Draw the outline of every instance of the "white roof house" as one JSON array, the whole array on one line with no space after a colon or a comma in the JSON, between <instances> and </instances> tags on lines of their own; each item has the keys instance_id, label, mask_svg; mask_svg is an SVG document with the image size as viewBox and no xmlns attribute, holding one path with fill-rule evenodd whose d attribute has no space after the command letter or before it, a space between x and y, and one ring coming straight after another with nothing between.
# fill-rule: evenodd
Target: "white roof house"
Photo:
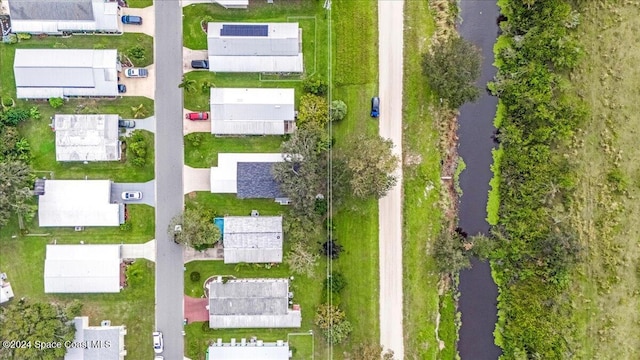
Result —
<instances>
[{"instance_id":1,"label":"white roof house","mask_svg":"<svg viewBox=\"0 0 640 360\"><path fill-rule=\"evenodd\" d=\"M215 72L289 72L299 73L303 72L303 61L301 31L298 23L230 23L210 22L208 26L208 44L209 70Z\"/></svg>"},{"instance_id":2,"label":"white roof house","mask_svg":"<svg viewBox=\"0 0 640 360\"><path fill-rule=\"evenodd\" d=\"M109 321L102 321L100 326L89 326L89 320L87 316L74 318L74 324L76 329L74 341L75 344L85 344L88 346L73 346L67 347L67 352L63 360L124 360L127 353L125 349L125 336L127 332L125 325L115 326L111 326Z\"/></svg>"},{"instance_id":3,"label":"white roof house","mask_svg":"<svg viewBox=\"0 0 640 360\"><path fill-rule=\"evenodd\" d=\"M223 220L223 231L224 263L278 263L282 262L282 246L283 242L282 221L282 216L226 216Z\"/></svg>"},{"instance_id":4,"label":"white roof house","mask_svg":"<svg viewBox=\"0 0 640 360\"><path fill-rule=\"evenodd\" d=\"M6 282L6 274L1 272L0 277L0 304L3 303L8 302L12 297L13 299L14 295L11 285L7 280Z\"/></svg>"},{"instance_id":5,"label":"white roof house","mask_svg":"<svg viewBox=\"0 0 640 360\"><path fill-rule=\"evenodd\" d=\"M54 128L56 139L56 161L113 161L120 160L121 155L120 146L118 122L119 118L118 114L112 115L97 115L75 114L65 115L57 114L54 118Z\"/></svg>"},{"instance_id":6,"label":"white roof house","mask_svg":"<svg viewBox=\"0 0 640 360\"><path fill-rule=\"evenodd\" d=\"M299 328L301 324L301 312L298 306L294 305L294 308L289 308L289 302L290 296L288 279L234 279L226 281L219 279L206 283L209 299L209 324L211 328Z\"/></svg>"},{"instance_id":7,"label":"white roof house","mask_svg":"<svg viewBox=\"0 0 640 360\"><path fill-rule=\"evenodd\" d=\"M39 227L65 227L88 226L119 226L121 222L121 204L111 202L111 181L107 180L45 180L44 185L44 193L39 195L38 214Z\"/></svg>"},{"instance_id":8,"label":"white roof house","mask_svg":"<svg viewBox=\"0 0 640 360\"><path fill-rule=\"evenodd\" d=\"M211 133L218 135L282 135L293 131L295 118L295 102L294 89L264 88L211 88L210 98L211 118Z\"/></svg>"},{"instance_id":9,"label":"white roof house","mask_svg":"<svg viewBox=\"0 0 640 360\"><path fill-rule=\"evenodd\" d=\"M47 245L44 272L44 293L116 293L120 291L120 266L121 258L120 253L121 245Z\"/></svg>"},{"instance_id":10,"label":"white roof house","mask_svg":"<svg viewBox=\"0 0 640 360\"><path fill-rule=\"evenodd\" d=\"M288 343L281 340L274 342L265 342L258 340L247 342L244 338L238 343L232 338L230 343L222 343L222 339L219 339L208 348L207 353L207 359L218 360L244 360L248 359L257 360L288 360L291 356Z\"/></svg>"},{"instance_id":11,"label":"white roof house","mask_svg":"<svg viewBox=\"0 0 640 360\"><path fill-rule=\"evenodd\" d=\"M113 97L118 95L117 85L118 79L117 60L117 50L113 49L106 50L84 49L15 49L14 72L18 99L42 99L60 97Z\"/></svg>"},{"instance_id":12,"label":"white roof house","mask_svg":"<svg viewBox=\"0 0 640 360\"><path fill-rule=\"evenodd\" d=\"M118 3L101 0L49 0L45 1L27 0L7 0L13 33L54 34L61 34L65 32L101 32L114 33L119 32L118 15Z\"/></svg>"},{"instance_id":13,"label":"white roof house","mask_svg":"<svg viewBox=\"0 0 640 360\"><path fill-rule=\"evenodd\" d=\"M212 193L238 193L238 189L243 186L244 181L260 181L263 179L250 176L246 176L244 172L239 171L239 164L265 164L269 166L274 163L284 161L283 154L279 153L218 153L218 166L211 168L211 176L210 180ZM273 186L268 187L273 189Z\"/></svg>"}]
</instances>

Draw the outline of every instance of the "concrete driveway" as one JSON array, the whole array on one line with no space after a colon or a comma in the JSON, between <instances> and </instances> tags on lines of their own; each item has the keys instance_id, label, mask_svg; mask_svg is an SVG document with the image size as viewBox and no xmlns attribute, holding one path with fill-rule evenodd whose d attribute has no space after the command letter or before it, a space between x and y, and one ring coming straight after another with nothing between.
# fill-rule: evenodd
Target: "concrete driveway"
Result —
<instances>
[{"instance_id":1,"label":"concrete driveway","mask_svg":"<svg viewBox=\"0 0 640 360\"><path fill-rule=\"evenodd\" d=\"M155 37L155 6L150 6L145 8L121 8L121 15L133 15L143 17L142 25L122 24L120 20L121 31L125 32L138 33L143 33L153 37Z\"/></svg>"},{"instance_id":2,"label":"concrete driveway","mask_svg":"<svg viewBox=\"0 0 640 360\"><path fill-rule=\"evenodd\" d=\"M193 50L183 46L183 71L184 73L192 71L210 71L206 69L191 69L191 60L208 60L208 54L207 50Z\"/></svg>"},{"instance_id":3,"label":"concrete driveway","mask_svg":"<svg viewBox=\"0 0 640 360\"><path fill-rule=\"evenodd\" d=\"M129 204L144 204L152 206L155 206L155 182L156 181L152 180L145 183L112 183L111 190L111 202L121 202ZM133 200L127 201L121 199L121 193L126 191L138 191L142 192L142 200Z\"/></svg>"},{"instance_id":4,"label":"concrete driveway","mask_svg":"<svg viewBox=\"0 0 640 360\"><path fill-rule=\"evenodd\" d=\"M153 116L143 119L124 119L126 120L135 121L136 125L136 127L132 129L127 128L125 134L127 136L129 136L132 131L137 130L146 130L155 133L156 129L156 125L155 116Z\"/></svg>"},{"instance_id":5,"label":"concrete driveway","mask_svg":"<svg viewBox=\"0 0 640 360\"><path fill-rule=\"evenodd\" d=\"M190 133L201 132L211 133L211 120L197 120L195 121L186 119L186 114L193 111L187 109L183 109L183 134L186 135Z\"/></svg>"},{"instance_id":6,"label":"concrete driveway","mask_svg":"<svg viewBox=\"0 0 640 360\"><path fill-rule=\"evenodd\" d=\"M151 99L155 99L155 78L156 74L155 67L153 64L145 68L149 73L146 78L127 78L124 74L125 68L123 68L123 72L119 74L120 79L120 83L125 85L127 89L126 93L120 94L123 96L143 96Z\"/></svg>"},{"instance_id":7,"label":"concrete driveway","mask_svg":"<svg viewBox=\"0 0 640 360\"><path fill-rule=\"evenodd\" d=\"M184 165L183 175L184 193L185 194L195 191L211 191L210 175L211 171L210 168L194 168Z\"/></svg>"},{"instance_id":8,"label":"concrete driveway","mask_svg":"<svg viewBox=\"0 0 640 360\"><path fill-rule=\"evenodd\" d=\"M155 261L156 247L156 243L154 239L143 244L122 244L121 249L121 257L124 259L129 259L144 258L151 261Z\"/></svg>"}]
</instances>

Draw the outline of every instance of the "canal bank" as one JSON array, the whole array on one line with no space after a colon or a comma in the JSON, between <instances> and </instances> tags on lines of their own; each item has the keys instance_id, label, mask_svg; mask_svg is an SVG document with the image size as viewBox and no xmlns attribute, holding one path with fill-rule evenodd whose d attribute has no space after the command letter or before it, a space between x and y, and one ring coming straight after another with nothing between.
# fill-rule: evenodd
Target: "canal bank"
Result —
<instances>
[{"instance_id":1,"label":"canal bank","mask_svg":"<svg viewBox=\"0 0 640 360\"><path fill-rule=\"evenodd\" d=\"M497 19L500 12L495 1L477 0L461 0L459 3L461 20L458 30L462 37L470 41L480 48L483 56L482 69L478 85L483 90L477 102L465 104L460 110L459 123L459 154L466 162L466 170L462 172L459 182L463 193L460 199L459 210L459 225L467 234L474 235L479 233L487 235L489 231L489 225L486 221L486 207L490 181L492 174L490 168L492 161L491 150L495 145L492 139L494 132L493 122L497 104L497 98L491 96L484 90L487 82L492 80L495 74L493 48L498 32ZM494 343L493 333L497 319L497 287L492 278L488 263L473 259L471 268L460 273L460 290L459 310L462 315L462 324L459 334L458 350L462 360L496 360L502 352Z\"/></svg>"}]
</instances>

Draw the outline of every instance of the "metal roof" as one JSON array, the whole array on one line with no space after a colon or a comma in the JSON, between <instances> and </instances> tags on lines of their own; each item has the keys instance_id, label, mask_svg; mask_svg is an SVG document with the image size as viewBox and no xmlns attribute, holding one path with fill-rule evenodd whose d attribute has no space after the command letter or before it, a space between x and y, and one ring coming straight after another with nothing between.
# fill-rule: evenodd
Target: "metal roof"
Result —
<instances>
[{"instance_id":1,"label":"metal roof","mask_svg":"<svg viewBox=\"0 0 640 360\"><path fill-rule=\"evenodd\" d=\"M288 279L236 279L225 282L217 281L208 283L209 293L210 328L261 328L265 327L272 328L300 327L301 315L299 310L292 310L288 308L289 296Z\"/></svg>"},{"instance_id":2,"label":"metal roof","mask_svg":"<svg viewBox=\"0 0 640 360\"><path fill-rule=\"evenodd\" d=\"M255 217L227 216L224 220L223 244L224 248L224 263L237 263L241 262L252 263L278 263L282 262L282 245L283 241L282 224L282 216L259 216Z\"/></svg>"},{"instance_id":3,"label":"metal roof","mask_svg":"<svg viewBox=\"0 0 640 360\"><path fill-rule=\"evenodd\" d=\"M238 173L237 168L239 162L263 162L272 163L284 161L283 154L279 153L220 153L218 156L218 166L211 168L210 178L211 190L212 193L237 193L238 189Z\"/></svg>"},{"instance_id":4,"label":"metal roof","mask_svg":"<svg viewBox=\"0 0 640 360\"><path fill-rule=\"evenodd\" d=\"M56 114L54 120L54 127L56 139L56 161L113 161L120 160L120 147L118 121L119 117L117 114L105 115L88 115L84 114L80 115L68 115Z\"/></svg>"},{"instance_id":5,"label":"metal roof","mask_svg":"<svg viewBox=\"0 0 640 360\"><path fill-rule=\"evenodd\" d=\"M48 0L44 1L40 0L8 0L10 14L12 22L16 20L94 20L92 0Z\"/></svg>"},{"instance_id":6,"label":"metal roof","mask_svg":"<svg viewBox=\"0 0 640 360\"><path fill-rule=\"evenodd\" d=\"M208 56L296 56L302 52L300 36L301 31L297 23L229 23L213 22L208 24ZM258 35L247 35L237 36L221 35L227 33L222 30L228 26L232 26L243 29L262 29L266 26L268 30L266 36L261 33ZM250 33L249 31L245 31L246 35ZM256 30L255 34L259 34Z\"/></svg>"},{"instance_id":7,"label":"metal roof","mask_svg":"<svg viewBox=\"0 0 640 360\"><path fill-rule=\"evenodd\" d=\"M300 73L304 71L303 54L301 53L291 56L264 56L260 55L248 56L209 56L209 70L213 72L255 72L278 73Z\"/></svg>"},{"instance_id":8,"label":"metal roof","mask_svg":"<svg viewBox=\"0 0 640 360\"><path fill-rule=\"evenodd\" d=\"M117 50L113 49L105 50L83 49L15 49L14 72L18 98L56 97L61 91L64 96L117 96Z\"/></svg>"},{"instance_id":9,"label":"metal roof","mask_svg":"<svg viewBox=\"0 0 640 360\"><path fill-rule=\"evenodd\" d=\"M126 350L124 350L124 337L127 333L125 325L115 326L108 326L104 325L98 326L89 326L89 320L87 316L74 318L74 323L76 330L74 341L77 343L96 344L104 344L108 341L110 345L106 346L69 347L65 355L64 360L121 360L126 354Z\"/></svg>"},{"instance_id":10,"label":"metal roof","mask_svg":"<svg viewBox=\"0 0 640 360\"><path fill-rule=\"evenodd\" d=\"M45 194L39 196L38 207L38 219L40 227L64 227L87 226L120 226L120 205L116 203L110 203L111 189L111 181L107 180L46 180L44 186Z\"/></svg>"},{"instance_id":11,"label":"metal roof","mask_svg":"<svg viewBox=\"0 0 640 360\"><path fill-rule=\"evenodd\" d=\"M244 360L248 359L257 360L289 360L289 344L286 342L276 343L254 342L237 343L233 344L229 343L214 343L207 349L208 359L217 360Z\"/></svg>"},{"instance_id":12,"label":"metal roof","mask_svg":"<svg viewBox=\"0 0 640 360\"><path fill-rule=\"evenodd\" d=\"M272 172L273 163L257 162L239 162L237 165L237 198L277 198L284 197L280 189L279 185L273 177Z\"/></svg>"},{"instance_id":13,"label":"metal roof","mask_svg":"<svg viewBox=\"0 0 640 360\"><path fill-rule=\"evenodd\" d=\"M120 291L120 245L46 245L46 257L44 267L44 293L115 293Z\"/></svg>"}]
</instances>

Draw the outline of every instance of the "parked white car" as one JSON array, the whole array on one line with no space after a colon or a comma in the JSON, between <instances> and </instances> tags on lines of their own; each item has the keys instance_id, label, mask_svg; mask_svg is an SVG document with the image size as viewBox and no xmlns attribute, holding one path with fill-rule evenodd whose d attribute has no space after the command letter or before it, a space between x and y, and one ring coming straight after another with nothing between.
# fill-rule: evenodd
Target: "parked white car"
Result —
<instances>
[{"instance_id":1,"label":"parked white car","mask_svg":"<svg viewBox=\"0 0 640 360\"><path fill-rule=\"evenodd\" d=\"M163 336L161 332L153 332L153 343L154 351L157 355L158 354L163 352Z\"/></svg>"},{"instance_id":2,"label":"parked white car","mask_svg":"<svg viewBox=\"0 0 640 360\"><path fill-rule=\"evenodd\" d=\"M126 78L143 78L148 76L148 70L143 68L126 68L124 72Z\"/></svg>"},{"instance_id":3,"label":"parked white car","mask_svg":"<svg viewBox=\"0 0 640 360\"><path fill-rule=\"evenodd\" d=\"M138 191L126 191L121 194L122 201L123 200L141 200L142 198L142 192Z\"/></svg>"}]
</instances>

